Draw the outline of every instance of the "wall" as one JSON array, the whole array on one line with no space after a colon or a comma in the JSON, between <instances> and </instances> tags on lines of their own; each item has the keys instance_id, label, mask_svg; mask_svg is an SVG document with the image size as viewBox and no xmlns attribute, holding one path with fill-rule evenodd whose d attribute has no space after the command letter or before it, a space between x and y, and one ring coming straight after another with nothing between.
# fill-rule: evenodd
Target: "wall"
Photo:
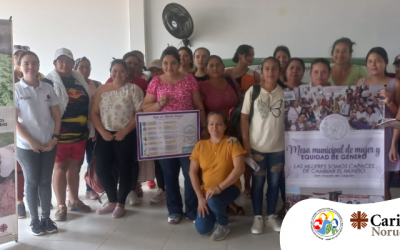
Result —
<instances>
[{"instance_id":1,"label":"wall","mask_svg":"<svg viewBox=\"0 0 400 250\"><path fill-rule=\"evenodd\" d=\"M8 19L11 15L13 18L13 24L14 44L27 45L31 47L31 50L37 53L41 61L41 72L46 74L54 68L53 63L52 65L55 49L62 47L70 48L75 58L86 56L92 61L92 73L91 78L98 80L104 83L109 77L109 68L112 57L120 58L130 49L130 43L129 2L126 0L70 0L66 1L42 0L0 0L0 19Z\"/></svg>"},{"instance_id":2,"label":"wall","mask_svg":"<svg viewBox=\"0 0 400 250\"><path fill-rule=\"evenodd\" d=\"M254 46L256 57L266 57L272 55L274 48L278 45L284 44L290 48L293 57L314 57L318 56L329 57L332 44L335 40L341 37L348 37L357 42L354 50L353 57L365 57L369 49L375 46L382 46L387 50L391 61L400 53L400 34L398 25L400 5L400 0L303 0L267 0L226 0L222 1L208 0L197 1L179 0L174 0L174 2L181 4L190 12L194 21L195 31L190 40L193 48L202 47L208 47L212 54L217 54L224 58L231 58L239 44L249 44ZM145 0L145 8L147 59L151 60L160 56L163 49L169 44L176 46L181 42L167 32L162 22L161 16L163 9L172 0Z\"/></svg>"}]
</instances>

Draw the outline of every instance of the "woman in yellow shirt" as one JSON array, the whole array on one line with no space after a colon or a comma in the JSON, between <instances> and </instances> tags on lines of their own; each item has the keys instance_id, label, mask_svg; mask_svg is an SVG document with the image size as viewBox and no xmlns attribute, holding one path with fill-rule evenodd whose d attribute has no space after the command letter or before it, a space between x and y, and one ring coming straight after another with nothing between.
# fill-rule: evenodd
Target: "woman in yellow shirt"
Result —
<instances>
[{"instance_id":1,"label":"woman in yellow shirt","mask_svg":"<svg viewBox=\"0 0 400 250\"><path fill-rule=\"evenodd\" d=\"M211 240L223 240L230 231L228 225L227 206L239 196L241 188L240 176L244 173L245 168L244 159L245 151L237 138L224 135L228 127L228 118L223 112L210 112L208 116L207 123L208 130L210 134L210 139L199 141L196 145L190 158L191 162L189 175L198 199L198 212L195 224L197 231L201 234L207 234L212 232L216 222L217 226L211 236ZM200 167L202 170L202 187L200 184L198 173Z\"/></svg>"}]
</instances>

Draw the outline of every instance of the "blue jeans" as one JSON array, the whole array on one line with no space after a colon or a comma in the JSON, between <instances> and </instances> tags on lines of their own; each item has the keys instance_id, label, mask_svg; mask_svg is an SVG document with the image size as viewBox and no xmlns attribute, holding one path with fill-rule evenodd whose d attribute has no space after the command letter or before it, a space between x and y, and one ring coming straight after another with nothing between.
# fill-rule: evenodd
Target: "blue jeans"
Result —
<instances>
[{"instance_id":1,"label":"blue jeans","mask_svg":"<svg viewBox=\"0 0 400 250\"><path fill-rule=\"evenodd\" d=\"M211 232L215 225L215 221L219 225L226 226L228 223L227 208L228 204L232 203L238 197L240 193L240 189L235 185L231 185L231 186L227 188L220 194L212 197L211 199L207 200L208 207L210 213L203 218L198 215L196 219L195 226L198 232L203 235Z\"/></svg>"},{"instance_id":2,"label":"blue jeans","mask_svg":"<svg viewBox=\"0 0 400 250\"><path fill-rule=\"evenodd\" d=\"M170 215L178 214L183 216L183 203L180 191L179 180L180 169L182 168L182 170L184 177L184 191L186 212L186 216L192 221L196 219L197 213L198 203L196 194L192 186L191 181L189 176L190 162L189 157L182 157L180 158L163 159L159 160L164 175L167 206L169 214Z\"/></svg>"},{"instance_id":3,"label":"blue jeans","mask_svg":"<svg viewBox=\"0 0 400 250\"><path fill-rule=\"evenodd\" d=\"M38 210L38 189L39 191L39 196L41 204L42 214L42 218L49 218L50 214L50 211L52 192L51 188L53 171L57 150L57 145L50 151L37 153L32 150L22 149L17 147L17 159L21 166L22 167L25 179L25 187L26 197L31 215L31 220L35 220L39 219Z\"/></svg>"},{"instance_id":4,"label":"blue jeans","mask_svg":"<svg viewBox=\"0 0 400 250\"><path fill-rule=\"evenodd\" d=\"M282 181L284 181L284 151L275 152L271 153L262 153L252 149L252 153L253 157L259 154L262 158L261 160L256 162L260 167L259 171L253 171L252 178L252 200L254 215L262 215L263 199L265 180L267 175L267 183L268 185L266 197L267 201L267 215L275 214L275 211L279 194L279 188ZM274 167L281 167L281 169L275 170Z\"/></svg>"}]
</instances>

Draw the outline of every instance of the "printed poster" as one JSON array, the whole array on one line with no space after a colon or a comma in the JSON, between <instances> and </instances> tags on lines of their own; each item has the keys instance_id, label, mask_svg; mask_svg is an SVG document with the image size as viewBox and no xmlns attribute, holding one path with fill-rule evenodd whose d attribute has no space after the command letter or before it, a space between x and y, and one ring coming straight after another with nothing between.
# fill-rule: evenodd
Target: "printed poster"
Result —
<instances>
[{"instance_id":1,"label":"printed poster","mask_svg":"<svg viewBox=\"0 0 400 250\"><path fill-rule=\"evenodd\" d=\"M163 112L141 113L137 113L136 116L138 140L138 161L146 160L170 158L190 156L193 149L200 137L200 111L177 111L175 112Z\"/></svg>"},{"instance_id":2,"label":"printed poster","mask_svg":"<svg viewBox=\"0 0 400 250\"><path fill-rule=\"evenodd\" d=\"M286 207L289 208L301 200L313 198L352 204L370 203L383 200L384 186L385 160L389 159L385 152L384 129L376 125L384 118L385 108L384 100L378 95L384 86L336 86L334 87L302 87L293 90L299 92L299 96L294 100L285 100L286 113L285 128L285 149Z\"/></svg>"},{"instance_id":3,"label":"printed poster","mask_svg":"<svg viewBox=\"0 0 400 250\"><path fill-rule=\"evenodd\" d=\"M15 110L13 106L13 94L14 90L13 77L12 39L12 22L8 20L0 20L0 106L0 244L15 240L17 236L16 195L16 176L15 167L16 167L14 138L15 124Z\"/></svg>"}]
</instances>

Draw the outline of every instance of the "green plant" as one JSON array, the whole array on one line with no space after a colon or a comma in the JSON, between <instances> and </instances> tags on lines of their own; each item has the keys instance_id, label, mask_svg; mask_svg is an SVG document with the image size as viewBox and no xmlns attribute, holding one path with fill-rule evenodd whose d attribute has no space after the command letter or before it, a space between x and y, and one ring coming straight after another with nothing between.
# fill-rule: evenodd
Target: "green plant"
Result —
<instances>
[{"instance_id":1,"label":"green plant","mask_svg":"<svg viewBox=\"0 0 400 250\"><path fill-rule=\"evenodd\" d=\"M0 106L12 106L14 101L13 100L13 74L12 61L12 57L9 55L4 54L0 53Z\"/></svg>"}]
</instances>

